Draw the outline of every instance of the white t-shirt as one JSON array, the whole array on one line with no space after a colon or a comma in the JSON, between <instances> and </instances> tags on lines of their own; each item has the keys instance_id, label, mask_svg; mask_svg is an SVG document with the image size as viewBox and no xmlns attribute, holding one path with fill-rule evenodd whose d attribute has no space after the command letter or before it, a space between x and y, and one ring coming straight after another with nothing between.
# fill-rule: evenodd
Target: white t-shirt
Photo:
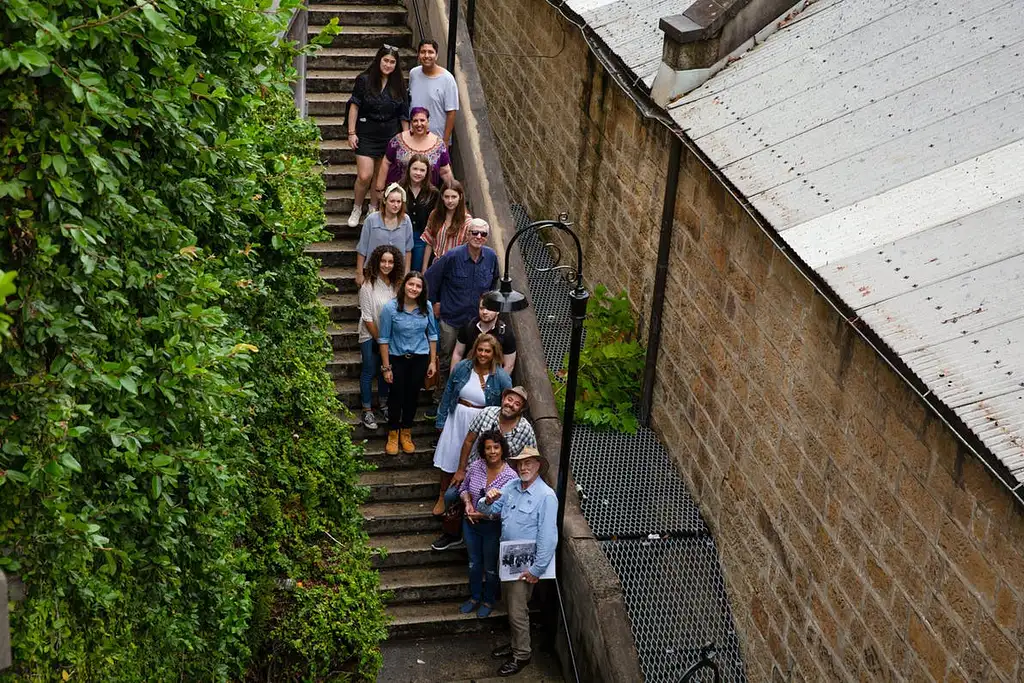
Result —
<instances>
[{"instance_id":1,"label":"white t-shirt","mask_svg":"<svg viewBox=\"0 0 1024 683\"><path fill-rule=\"evenodd\" d=\"M429 112L430 130L443 139L447 112L459 110L459 98L457 84L452 74L448 71L439 67L441 73L430 78L424 74L422 66L416 66L410 71L409 80L409 87L411 107L425 107Z\"/></svg>"}]
</instances>

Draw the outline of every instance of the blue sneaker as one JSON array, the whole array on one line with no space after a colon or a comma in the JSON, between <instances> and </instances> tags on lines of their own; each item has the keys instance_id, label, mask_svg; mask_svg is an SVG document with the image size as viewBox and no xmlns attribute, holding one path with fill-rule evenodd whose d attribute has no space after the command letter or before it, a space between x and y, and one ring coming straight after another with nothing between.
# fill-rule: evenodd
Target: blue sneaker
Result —
<instances>
[{"instance_id":1,"label":"blue sneaker","mask_svg":"<svg viewBox=\"0 0 1024 683\"><path fill-rule=\"evenodd\" d=\"M467 614L477 609L480 603L471 599L469 599L460 606L459 611L463 614Z\"/></svg>"},{"instance_id":2,"label":"blue sneaker","mask_svg":"<svg viewBox=\"0 0 1024 683\"><path fill-rule=\"evenodd\" d=\"M482 603L479 608L477 612L477 618L487 618L492 612L495 606L491 605L487 605L486 603Z\"/></svg>"},{"instance_id":3,"label":"blue sneaker","mask_svg":"<svg viewBox=\"0 0 1024 683\"><path fill-rule=\"evenodd\" d=\"M438 413L438 407L435 403L425 411L424 417L428 420L433 421L437 419Z\"/></svg>"}]
</instances>

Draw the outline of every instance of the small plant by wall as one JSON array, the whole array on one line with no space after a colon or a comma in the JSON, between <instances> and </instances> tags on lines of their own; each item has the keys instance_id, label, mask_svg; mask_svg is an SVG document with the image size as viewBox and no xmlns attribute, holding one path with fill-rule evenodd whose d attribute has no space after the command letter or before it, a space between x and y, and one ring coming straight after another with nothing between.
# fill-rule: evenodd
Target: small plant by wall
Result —
<instances>
[{"instance_id":1,"label":"small plant by wall","mask_svg":"<svg viewBox=\"0 0 1024 683\"><path fill-rule=\"evenodd\" d=\"M633 409L640 394L645 358L645 348L639 342L636 323L633 318L630 302L624 290L614 297L604 285L598 284L590 300L585 327L586 334L581 355L577 391L576 420L597 429L605 429L629 433L634 433L639 425ZM564 410L568 354L562 363L563 369L552 376L555 398L560 410Z\"/></svg>"}]
</instances>

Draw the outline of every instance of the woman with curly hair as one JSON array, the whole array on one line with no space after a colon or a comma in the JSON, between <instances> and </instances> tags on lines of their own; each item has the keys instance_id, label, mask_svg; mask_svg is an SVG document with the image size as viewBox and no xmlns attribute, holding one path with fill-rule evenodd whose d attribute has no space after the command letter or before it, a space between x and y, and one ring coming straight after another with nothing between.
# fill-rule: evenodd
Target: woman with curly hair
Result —
<instances>
[{"instance_id":1,"label":"woman with curly hair","mask_svg":"<svg viewBox=\"0 0 1024 683\"><path fill-rule=\"evenodd\" d=\"M361 403L363 408L362 423L367 429L376 430L378 426L372 407L372 379L377 378L379 408L385 421L389 418L387 405L389 385L383 380L378 345L381 309L396 296L398 284L404 276L404 262L401 252L393 245L382 245L375 248L371 253L364 269L364 279L359 291L360 318L358 332L362 363L360 382Z\"/></svg>"}]
</instances>

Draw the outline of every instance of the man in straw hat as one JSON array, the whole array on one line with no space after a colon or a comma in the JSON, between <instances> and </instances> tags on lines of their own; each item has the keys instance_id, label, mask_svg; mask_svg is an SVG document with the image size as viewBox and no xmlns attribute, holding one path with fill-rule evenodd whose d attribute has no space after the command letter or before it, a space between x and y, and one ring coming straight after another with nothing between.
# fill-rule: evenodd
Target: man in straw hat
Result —
<instances>
[{"instance_id":1,"label":"man in straw hat","mask_svg":"<svg viewBox=\"0 0 1024 683\"><path fill-rule=\"evenodd\" d=\"M475 457L474 445L479 434L492 430L498 430L504 435L508 443L510 456L517 456L526 446L536 446L536 439L533 427L523 415L528 403L528 393L523 386L515 386L502 392L501 402L499 406L486 407L480 411L469 425L469 430L463 442L458 468L454 476L453 483L460 483L465 476L465 470Z\"/></svg>"},{"instance_id":2,"label":"man in straw hat","mask_svg":"<svg viewBox=\"0 0 1024 683\"><path fill-rule=\"evenodd\" d=\"M531 661L530 629L528 605L534 586L553 560L558 538L556 521L558 504L556 495L540 476L548 464L536 448L528 446L507 461L519 472L520 479L509 482L500 490L491 488L476 509L482 514L500 515L502 524L500 541L536 541L536 552L533 564L522 572L518 580L505 583L502 587L506 602L512 642L491 652L494 657L508 659L497 671L500 676L510 676L517 673Z\"/></svg>"}]
</instances>

